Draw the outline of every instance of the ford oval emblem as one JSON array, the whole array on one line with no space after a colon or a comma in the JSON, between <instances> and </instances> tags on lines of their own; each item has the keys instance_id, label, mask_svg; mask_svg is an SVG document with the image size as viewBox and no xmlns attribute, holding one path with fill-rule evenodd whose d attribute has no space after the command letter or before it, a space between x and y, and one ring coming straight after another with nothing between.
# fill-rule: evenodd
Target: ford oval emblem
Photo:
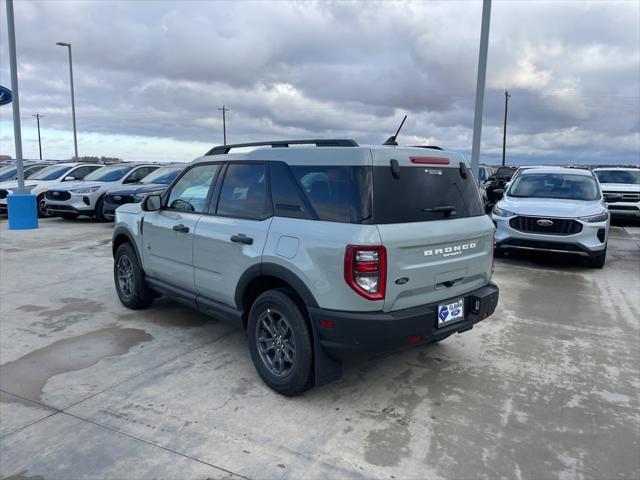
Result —
<instances>
[{"instance_id":1,"label":"ford oval emblem","mask_svg":"<svg viewBox=\"0 0 640 480\"><path fill-rule=\"evenodd\" d=\"M409 278L407 277L400 277L396 279L395 282L398 285L402 285L406 284L409 280Z\"/></svg>"},{"instance_id":2,"label":"ford oval emblem","mask_svg":"<svg viewBox=\"0 0 640 480\"><path fill-rule=\"evenodd\" d=\"M59 197L60 193L56 191L52 192L53 195L57 197L58 195Z\"/></svg>"},{"instance_id":3,"label":"ford oval emblem","mask_svg":"<svg viewBox=\"0 0 640 480\"><path fill-rule=\"evenodd\" d=\"M0 86L0 105L4 105L12 102L12 92L8 89L6 87Z\"/></svg>"},{"instance_id":4,"label":"ford oval emblem","mask_svg":"<svg viewBox=\"0 0 640 480\"><path fill-rule=\"evenodd\" d=\"M115 201L119 201L123 198L119 195L116 195L113 197Z\"/></svg>"},{"instance_id":5,"label":"ford oval emblem","mask_svg":"<svg viewBox=\"0 0 640 480\"><path fill-rule=\"evenodd\" d=\"M540 219L536 221L537 225L545 227L549 227L553 225L555 223L551 220L547 219Z\"/></svg>"}]
</instances>

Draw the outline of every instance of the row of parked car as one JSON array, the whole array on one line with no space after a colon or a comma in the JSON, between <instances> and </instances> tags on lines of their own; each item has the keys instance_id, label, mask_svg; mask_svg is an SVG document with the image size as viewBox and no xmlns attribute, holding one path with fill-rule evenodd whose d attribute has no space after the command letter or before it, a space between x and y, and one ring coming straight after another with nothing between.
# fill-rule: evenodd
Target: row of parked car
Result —
<instances>
[{"instance_id":1,"label":"row of parked car","mask_svg":"<svg viewBox=\"0 0 640 480\"><path fill-rule=\"evenodd\" d=\"M182 170L186 164L167 164L123 163L107 165L74 162L42 163L25 165L25 186L37 197L38 213L40 217L57 216L67 219L73 219L79 216L89 216L101 221L113 220L115 209L122 204L141 201L145 194L164 190ZM6 180L3 176L15 176L16 170L15 166L8 166L0 170L0 213L7 213L7 197L11 190L18 186L17 180Z\"/></svg>"}]
</instances>

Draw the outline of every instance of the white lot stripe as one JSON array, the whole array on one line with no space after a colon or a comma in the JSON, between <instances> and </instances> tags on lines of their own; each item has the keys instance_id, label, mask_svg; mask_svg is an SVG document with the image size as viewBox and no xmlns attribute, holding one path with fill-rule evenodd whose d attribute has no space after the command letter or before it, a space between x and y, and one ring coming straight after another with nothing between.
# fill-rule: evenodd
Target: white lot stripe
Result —
<instances>
[{"instance_id":1,"label":"white lot stripe","mask_svg":"<svg viewBox=\"0 0 640 480\"><path fill-rule=\"evenodd\" d=\"M640 227L624 227L624 229L629 235L634 236L640 236Z\"/></svg>"}]
</instances>

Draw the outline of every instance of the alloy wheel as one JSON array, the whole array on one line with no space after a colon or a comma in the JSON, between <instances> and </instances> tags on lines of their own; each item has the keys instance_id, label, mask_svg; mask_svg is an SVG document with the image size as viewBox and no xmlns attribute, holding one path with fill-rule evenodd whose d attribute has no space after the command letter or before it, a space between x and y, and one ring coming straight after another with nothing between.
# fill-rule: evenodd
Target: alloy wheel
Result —
<instances>
[{"instance_id":1,"label":"alloy wheel","mask_svg":"<svg viewBox=\"0 0 640 480\"><path fill-rule=\"evenodd\" d=\"M280 311L270 308L261 314L256 324L256 343L259 354L263 362L272 374L279 376L285 376L293 369L296 359L296 349L293 331L288 321Z\"/></svg>"},{"instance_id":2,"label":"alloy wheel","mask_svg":"<svg viewBox=\"0 0 640 480\"><path fill-rule=\"evenodd\" d=\"M124 296L129 297L133 295L135 286L133 265L128 256L123 255L118 259L117 268L117 276L120 289Z\"/></svg>"}]
</instances>

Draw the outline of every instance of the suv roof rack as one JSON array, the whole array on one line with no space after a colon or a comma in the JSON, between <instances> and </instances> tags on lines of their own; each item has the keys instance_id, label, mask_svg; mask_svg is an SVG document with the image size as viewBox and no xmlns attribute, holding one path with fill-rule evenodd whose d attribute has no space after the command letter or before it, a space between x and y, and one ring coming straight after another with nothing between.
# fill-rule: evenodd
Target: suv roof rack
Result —
<instances>
[{"instance_id":1,"label":"suv roof rack","mask_svg":"<svg viewBox=\"0 0 640 480\"><path fill-rule=\"evenodd\" d=\"M353 139L310 139L308 140L293 140L271 141L247 143L217 146L208 151L205 155L221 155L229 153L230 150L236 148L249 147L270 146L273 148L289 147L291 145L314 145L317 147L357 147L358 145Z\"/></svg>"}]
</instances>

